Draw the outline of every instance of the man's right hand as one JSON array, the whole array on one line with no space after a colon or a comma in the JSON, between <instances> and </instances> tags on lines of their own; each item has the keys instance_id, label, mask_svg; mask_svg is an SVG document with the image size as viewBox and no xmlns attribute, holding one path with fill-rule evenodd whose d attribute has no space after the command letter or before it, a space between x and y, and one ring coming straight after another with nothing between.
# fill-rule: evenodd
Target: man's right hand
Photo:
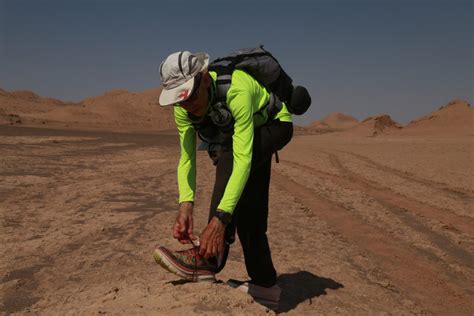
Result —
<instances>
[{"instance_id":1,"label":"man's right hand","mask_svg":"<svg viewBox=\"0 0 474 316\"><path fill-rule=\"evenodd\" d=\"M176 221L173 227L173 237L177 239L181 243L185 244L190 243L189 239L194 240L197 238L193 234L193 202L182 202L179 206L178 217L177 215Z\"/></svg>"}]
</instances>

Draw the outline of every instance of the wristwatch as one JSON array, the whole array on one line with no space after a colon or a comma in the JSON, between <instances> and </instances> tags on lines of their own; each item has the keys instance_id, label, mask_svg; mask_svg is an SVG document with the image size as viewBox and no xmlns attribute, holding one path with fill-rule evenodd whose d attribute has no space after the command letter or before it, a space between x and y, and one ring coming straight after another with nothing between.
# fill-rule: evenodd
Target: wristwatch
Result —
<instances>
[{"instance_id":1,"label":"wristwatch","mask_svg":"<svg viewBox=\"0 0 474 316\"><path fill-rule=\"evenodd\" d=\"M217 211L215 215L214 216L218 218L223 224L227 225L231 223L232 219L232 214L225 212Z\"/></svg>"}]
</instances>

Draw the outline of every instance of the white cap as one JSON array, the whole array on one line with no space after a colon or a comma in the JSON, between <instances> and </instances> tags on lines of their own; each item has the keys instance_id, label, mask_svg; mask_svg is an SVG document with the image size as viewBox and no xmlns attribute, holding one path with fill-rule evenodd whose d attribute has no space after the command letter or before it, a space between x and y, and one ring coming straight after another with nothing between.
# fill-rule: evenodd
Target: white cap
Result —
<instances>
[{"instance_id":1,"label":"white cap","mask_svg":"<svg viewBox=\"0 0 474 316\"><path fill-rule=\"evenodd\" d=\"M192 93L194 85L194 77L199 73L203 71L208 67L209 61L209 55L206 53L197 53L193 54L188 51L181 51L170 55L160 64L160 76L163 89L159 98L159 102L161 106L164 106L178 103L186 100Z\"/></svg>"}]
</instances>

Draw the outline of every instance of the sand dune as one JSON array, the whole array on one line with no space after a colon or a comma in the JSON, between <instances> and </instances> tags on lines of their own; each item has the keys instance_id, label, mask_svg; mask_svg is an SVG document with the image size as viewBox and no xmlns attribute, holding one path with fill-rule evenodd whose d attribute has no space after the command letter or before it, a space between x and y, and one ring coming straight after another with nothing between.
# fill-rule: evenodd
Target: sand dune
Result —
<instances>
[{"instance_id":1,"label":"sand dune","mask_svg":"<svg viewBox=\"0 0 474 316\"><path fill-rule=\"evenodd\" d=\"M172 107L161 108L158 103L160 88L138 92L130 92L126 90L114 90L106 92L100 96L90 97L76 103L59 100L40 96L30 91L16 91L10 92L0 89L0 124L17 125L35 127L106 130L113 131L144 131L151 132L155 131L175 129L174 120L171 114ZM316 120L308 126L295 126L295 135L322 134L340 132L346 136L372 136L398 134L403 135L474 135L474 111L467 101L455 100L437 110L411 122L404 128L387 114L381 114L369 117L361 122L350 115L337 112L330 113L321 120Z\"/></svg>"},{"instance_id":2,"label":"sand dune","mask_svg":"<svg viewBox=\"0 0 474 316\"><path fill-rule=\"evenodd\" d=\"M26 113L30 114L47 112L59 106L71 105L75 103L64 102L52 98L42 97L30 91L18 91L8 92L2 89L1 88L0 95L0 109L2 109L9 114L14 114L18 115Z\"/></svg>"},{"instance_id":3,"label":"sand dune","mask_svg":"<svg viewBox=\"0 0 474 316\"><path fill-rule=\"evenodd\" d=\"M333 129L347 129L352 127L358 124L358 120L353 117L350 115L342 113L337 112L333 112L329 114L320 122L323 124Z\"/></svg>"},{"instance_id":4,"label":"sand dune","mask_svg":"<svg viewBox=\"0 0 474 316\"><path fill-rule=\"evenodd\" d=\"M163 108L159 106L158 100L160 88L147 90L139 93L134 93L123 90L115 90L107 92L103 96L91 97L77 103L65 102L50 98L45 98L29 91L21 91L7 92L2 90L0 96L0 123L14 125L70 128L75 129L88 129L134 131L154 131L174 128L174 120L170 114L171 108Z\"/></svg>"},{"instance_id":5,"label":"sand dune","mask_svg":"<svg viewBox=\"0 0 474 316\"><path fill-rule=\"evenodd\" d=\"M459 100L454 100L443 106L437 110L422 117L412 121L404 128L401 134L406 135L474 135L474 110L467 101Z\"/></svg>"},{"instance_id":6,"label":"sand dune","mask_svg":"<svg viewBox=\"0 0 474 316\"><path fill-rule=\"evenodd\" d=\"M459 136L474 135L474 110L467 101L459 100L454 100L435 111L412 121L405 127L395 121L387 114L380 114L369 117L359 123L356 119L349 115L341 113L331 113L323 119L314 121L312 124L302 127L297 126L295 129L295 135L323 134L335 132L339 135L360 137L388 135L425 136Z\"/></svg>"},{"instance_id":7,"label":"sand dune","mask_svg":"<svg viewBox=\"0 0 474 316\"><path fill-rule=\"evenodd\" d=\"M29 115L36 116L53 110L59 106L66 105L66 103L50 98L43 98L29 91L20 91L8 92L0 88L0 124L20 125L19 124L25 125L32 122L28 117Z\"/></svg>"},{"instance_id":8,"label":"sand dune","mask_svg":"<svg viewBox=\"0 0 474 316\"><path fill-rule=\"evenodd\" d=\"M321 120L317 120L313 121L310 125L302 127L296 127L296 134L299 135L317 134L321 134L339 131L347 129L357 125L358 121L353 117L347 114L336 112L332 112L325 117Z\"/></svg>"},{"instance_id":9,"label":"sand dune","mask_svg":"<svg viewBox=\"0 0 474 316\"><path fill-rule=\"evenodd\" d=\"M354 127L347 130L343 133L349 134L355 136L375 136L383 134L388 134L392 133L401 129L402 127L399 123L395 122L389 115L385 114L378 114L380 115L371 116L367 118Z\"/></svg>"}]
</instances>

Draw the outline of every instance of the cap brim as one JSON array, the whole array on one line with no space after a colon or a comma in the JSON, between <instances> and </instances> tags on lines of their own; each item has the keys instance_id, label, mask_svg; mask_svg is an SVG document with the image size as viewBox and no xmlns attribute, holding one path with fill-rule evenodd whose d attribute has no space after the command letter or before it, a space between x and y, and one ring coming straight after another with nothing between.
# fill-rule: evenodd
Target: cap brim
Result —
<instances>
[{"instance_id":1,"label":"cap brim","mask_svg":"<svg viewBox=\"0 0 474 316\"><path fill-rule=\"evenodd\" d=\"M172 89L165 90L163 87L161 94L159 98L159 104L162 106L166 106L175 104L186 100L192 94L194 83L194 77L181 85Z\"/></svg>"}]
</instances>

